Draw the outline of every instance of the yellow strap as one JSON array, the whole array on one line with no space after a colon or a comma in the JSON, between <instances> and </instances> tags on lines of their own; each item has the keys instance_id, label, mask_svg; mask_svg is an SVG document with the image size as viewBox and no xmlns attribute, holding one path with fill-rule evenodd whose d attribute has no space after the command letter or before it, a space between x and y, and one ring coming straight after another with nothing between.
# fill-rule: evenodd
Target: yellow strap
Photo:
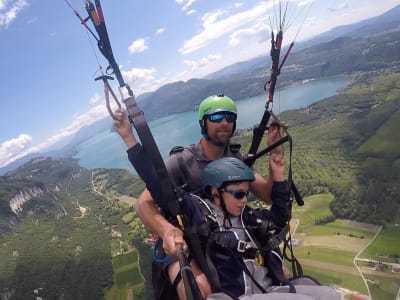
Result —
<instances>
[{"instance_id":1,"label":"yellow strap","mask_svg":"<svg viewBox=\"0 0 400 300\"><path fill-rule=\"evenodd\" d=\"M183 222L181 215L177 215L176 217L179 224L182 230L184 229Z\"/></svg>"},{"instance_id":2,"label":"yellow strap","mask_svg":"<svg viewBox=\"0 0 400 300\"><path fill-rule=\"evenodd\" d=\"M264 259L260 251L257 251L256 255L254 259L254 263L258 266L262 266L264 263Z\"/></svg>"}]
</instances>

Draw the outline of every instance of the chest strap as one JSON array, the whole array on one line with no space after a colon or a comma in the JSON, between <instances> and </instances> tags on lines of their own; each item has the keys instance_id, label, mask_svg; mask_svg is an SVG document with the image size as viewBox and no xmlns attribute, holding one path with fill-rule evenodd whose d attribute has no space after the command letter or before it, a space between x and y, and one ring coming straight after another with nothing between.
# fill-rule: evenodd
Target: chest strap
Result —
<instances>
[{"instance_id":1,"label":"chest strap","mask_svg":"<svg viewBox=\"0 0 400 300\"><path fill-rule=\"evenodd\" d=\"M265 246L259 248L253 247L250 243L236 238L236 236L229 231L211 232L210 233L208 238L214 242L221 247L228 248L237 252L241 254L243 257L252 259L256 258L259 253L265 253L271 250L275 249L279 246L281 242L285 240L288 229L288 225L286 225L279 233L271 235L268 240Z\"/></svg>"}]
</instances>

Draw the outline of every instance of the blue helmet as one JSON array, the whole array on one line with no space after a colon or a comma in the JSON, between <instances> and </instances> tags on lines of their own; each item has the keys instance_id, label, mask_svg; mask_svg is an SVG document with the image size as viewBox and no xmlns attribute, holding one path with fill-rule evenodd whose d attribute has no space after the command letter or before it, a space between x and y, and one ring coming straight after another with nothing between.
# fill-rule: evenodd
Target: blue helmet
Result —
<instances>
[{"instance_id":1,"label":"blue helmet","mask_svg":"<svg viewBox=\"0 0 400 300\"><path fill-rule=\"evenodd\" d=\"M222 187L224 183L232 182L245 181L252 181L256 179L253 172L245 163L238 159L233 157L225 157L220 159L213 161L206 166L203 171L203 187L214 187L218 189Z\"/></svg>"}]
</instances>

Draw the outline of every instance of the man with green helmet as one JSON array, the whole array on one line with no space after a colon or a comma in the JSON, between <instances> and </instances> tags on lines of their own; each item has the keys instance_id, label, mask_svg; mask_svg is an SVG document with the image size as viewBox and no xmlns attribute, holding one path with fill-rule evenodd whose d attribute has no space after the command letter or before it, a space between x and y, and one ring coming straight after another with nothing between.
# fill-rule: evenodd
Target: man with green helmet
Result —
<instances>
[{"instance_id":1,"label":"man with green helmet","mask_svg":"<svg viewBox=\"0 0 400 300\"><path fill-rule=\"evenodd\" d=\"M201 132L203 136L211 142L218 146L226 146L229 142L230 136L223 135L223 136L215 135L217 136L209 136L207 133L206 119L210 122L219 123L225 118L227 122L233 124L231 135L233 134L236 128L237 110L236 104L228 97L224 95L214 95L208 97L202 101L199 107L199 123L201 128Z\"/></svg>"},{"instance_id":2,"label":"man with green helmet","mask_svg":"<svg viewBox=\"0 0 400 300\"><path fill-rule=\"evenodd\" d=\"M202 190L201 182L201 177L202 171L207 164L212 161L224 157L235 157L243 160L243 155L236 149L230 145L230 140L236 128L237 108L233 100L223 94L206 97L199 105L199 121L201 132L203 136L198 143L187 146L182 150L171 155L165 162L166 166L171 178L175 185L179 186L186 185L185 189L196 194ZM146 227L163 239L163 246L167 254L176 255L175 244L184 242L182 238L182 232L166 220L155 206L152 197L146 189L137 200L135 207L136 212ZM273 181L269 178L265 180L262 176L255 172L255 180L251 183L250 190L254 195L268 204L271 204L270 195ZM279 128L271 127L268 133L268 144L272 144L281 137Z\"/></svg>"}]
</instances>

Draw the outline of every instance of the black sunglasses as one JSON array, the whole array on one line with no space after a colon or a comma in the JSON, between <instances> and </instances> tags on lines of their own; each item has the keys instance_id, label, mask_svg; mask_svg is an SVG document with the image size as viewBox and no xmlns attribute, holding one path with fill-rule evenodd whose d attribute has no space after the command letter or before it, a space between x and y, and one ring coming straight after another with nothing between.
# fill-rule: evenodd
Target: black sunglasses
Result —
<instances>
[{"instance_id":1,"label":"black sunglasses","mask_svg":"<svg viewBox=\"0 0 400 300\"><path fill-rule=\"evenodd\" d=\"M231 194L235 199L239 200L243 199L243 198L248 196L249 192L250 191L238 190L229 190L221 189L222 192L225 192Z\"/></svg>"},{"instance_id":2,"label":"black sunglasses","mask_svg":"<svg viewBox=\"0 0 400 300\"><path fill-rule=\"evenodd\" d=\"M232 113L224 112L218 112L220 113L210 114L212 115L207 115L207 119L211 121L212 122L216 123L220 122L225 118L228 123L233 123L236 119L236 115Z\"/></svg>"}]
</instances>

